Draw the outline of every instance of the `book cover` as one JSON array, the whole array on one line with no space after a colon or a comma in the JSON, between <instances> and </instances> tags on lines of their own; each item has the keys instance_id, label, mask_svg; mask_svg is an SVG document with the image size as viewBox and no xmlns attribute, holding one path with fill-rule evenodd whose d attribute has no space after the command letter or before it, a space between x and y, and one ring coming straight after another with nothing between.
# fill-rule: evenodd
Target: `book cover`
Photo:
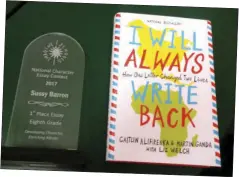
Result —
<instances>
[{"instance_id":1,"label":"book cover","mask_svg":"<svg viewBox=\"0 0 239 177\"><path fill-rule=\"evenodd\" d=\"M208 20L194 19L153 15L149 15L128 13L116 13L114 21L110 88L107 145L106 160L119 162L151 163L207 167L221 167L220 148L216 95L216 89L213 50L212 23Z\"/></svg>"}]
</instances>

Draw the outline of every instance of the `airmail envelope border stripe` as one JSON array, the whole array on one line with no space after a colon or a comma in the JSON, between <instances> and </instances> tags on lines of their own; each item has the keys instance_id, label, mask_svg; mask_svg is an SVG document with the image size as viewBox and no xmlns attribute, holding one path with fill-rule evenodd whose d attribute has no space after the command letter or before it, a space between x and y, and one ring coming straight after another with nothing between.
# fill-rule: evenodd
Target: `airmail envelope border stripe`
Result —
<instances>
[{"instance_id":1,"label":"airmail envelope border stripe","mask_svg":"<svg viewBox=\"0 0 239 177\"><path fill-rule=\"evenodd\" d=\"M120 26L121 17L120 13L116 13L114 21L113 40L112 59L112 63L111 68L112 66L111 73L112 76L111 81L110 99L109 102L110 102L109 107L109 121L108 130L107 159L112 160L114 160L115 156L114 153L116 149L115 148L115 136L116 124L115 124L117 119L116 114L117 116L117 104L118 90L119 66L119 60L120 56L119 54L120 38L120 34L121 24Z\"/></svg>"},{"instance_id":2,"label":"airmail envelope border stripe","mask_svg":"<svg viewBox=\"0 0 239 177\"><path fill-rule=\"evenodd\" d=\"M212 110L211 108L212 114L212 122L214 141L214 147L213 145L215 152L215 165L220 166L221 166L221 162L220 147L219 134L217 112L216 93L215 74L214 66L213 47L213 42L212 31L211 22L209 21L207 21L208 39L208 55L210 70L211 93L212 95Z\"/></svg>"}]
</instances>

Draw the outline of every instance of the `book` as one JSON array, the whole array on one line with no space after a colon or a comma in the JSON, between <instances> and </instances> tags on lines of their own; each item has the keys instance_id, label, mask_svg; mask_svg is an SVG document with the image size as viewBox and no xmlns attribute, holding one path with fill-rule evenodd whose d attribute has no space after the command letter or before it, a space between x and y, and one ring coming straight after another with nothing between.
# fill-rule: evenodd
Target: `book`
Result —
<instances>
[{"instance_id":1,"label":"book","mask_svg":"<svg viewBox=\"0 0 239 177\"><path fill-rule=\"evenodd\" d=\"M117 13L114 18L114 22L110 87L109 102L108 130L107 137L106 161L115 162L150 163L176 165L202 167L221 167L219 130L218 121L215 76L213 49L212 25L210 20L196 19L142 14L126 13Z\"/></svg>"}]
</instances>

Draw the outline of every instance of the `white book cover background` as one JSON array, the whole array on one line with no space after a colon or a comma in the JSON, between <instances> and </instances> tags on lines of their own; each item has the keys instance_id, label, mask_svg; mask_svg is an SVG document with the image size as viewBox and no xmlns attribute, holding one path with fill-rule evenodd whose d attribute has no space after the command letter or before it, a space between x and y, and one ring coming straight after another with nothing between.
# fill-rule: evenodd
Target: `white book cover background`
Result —
<instances>
[{"instance_id":1,"label":"white book cover background","mask_svg":"<svg viewBox=\"0 0 239 177\"><path fill-rule=\"evenodd\" d=\"M212 31L212 25L210 21L206 20L190 19L184 18L149 15L125 13L116 13L114 20L114 31L112 53L111 78L110 85L109 112L107 146L106 160L120 162L158 163L179 165L202 166L211 166L220 167L221 165L216 97L213 50Z\"/></svg>"}]
</instances>

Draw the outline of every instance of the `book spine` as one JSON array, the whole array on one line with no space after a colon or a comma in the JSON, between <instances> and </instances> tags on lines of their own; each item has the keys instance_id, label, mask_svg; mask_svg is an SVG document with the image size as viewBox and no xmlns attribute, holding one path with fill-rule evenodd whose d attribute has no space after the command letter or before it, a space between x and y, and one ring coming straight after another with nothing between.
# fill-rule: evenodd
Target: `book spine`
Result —
<instances>
[{"instance_id":1,"label":"book spine","mask_svg":"<svg viewBox=\"0 0 239 177\"><path fill-rule=\"evenodd\" d=\"M213 128L214 142L215 158L216 156L215 162L217 166L221 166L221 162L220 147L220 143L218 123L217 103L216 98L216 88L215 79L214 62L213 49L212 30L211 21L207 21L208 37L208 48L210 68L210 76L211 84L212 102L212 110Z\"/></svg>"},{"instance_id":2,"label":"book spine","mask_svg":"<svg viewBox=\"0 0 239 177\"><path fill-rule=\"evenodd\" d=\"M117 107L118 89L119 69L119 54L120 38L120 24L121 16L118 12L115 16L114 21L113 40L112 50L111 67L110 91L109 105L108 122L107 146L106 160L114 160L115 156L115 147L116 135L115 135L117 116L116 118L117 112Z\"/></svg>"}]
</instances>

